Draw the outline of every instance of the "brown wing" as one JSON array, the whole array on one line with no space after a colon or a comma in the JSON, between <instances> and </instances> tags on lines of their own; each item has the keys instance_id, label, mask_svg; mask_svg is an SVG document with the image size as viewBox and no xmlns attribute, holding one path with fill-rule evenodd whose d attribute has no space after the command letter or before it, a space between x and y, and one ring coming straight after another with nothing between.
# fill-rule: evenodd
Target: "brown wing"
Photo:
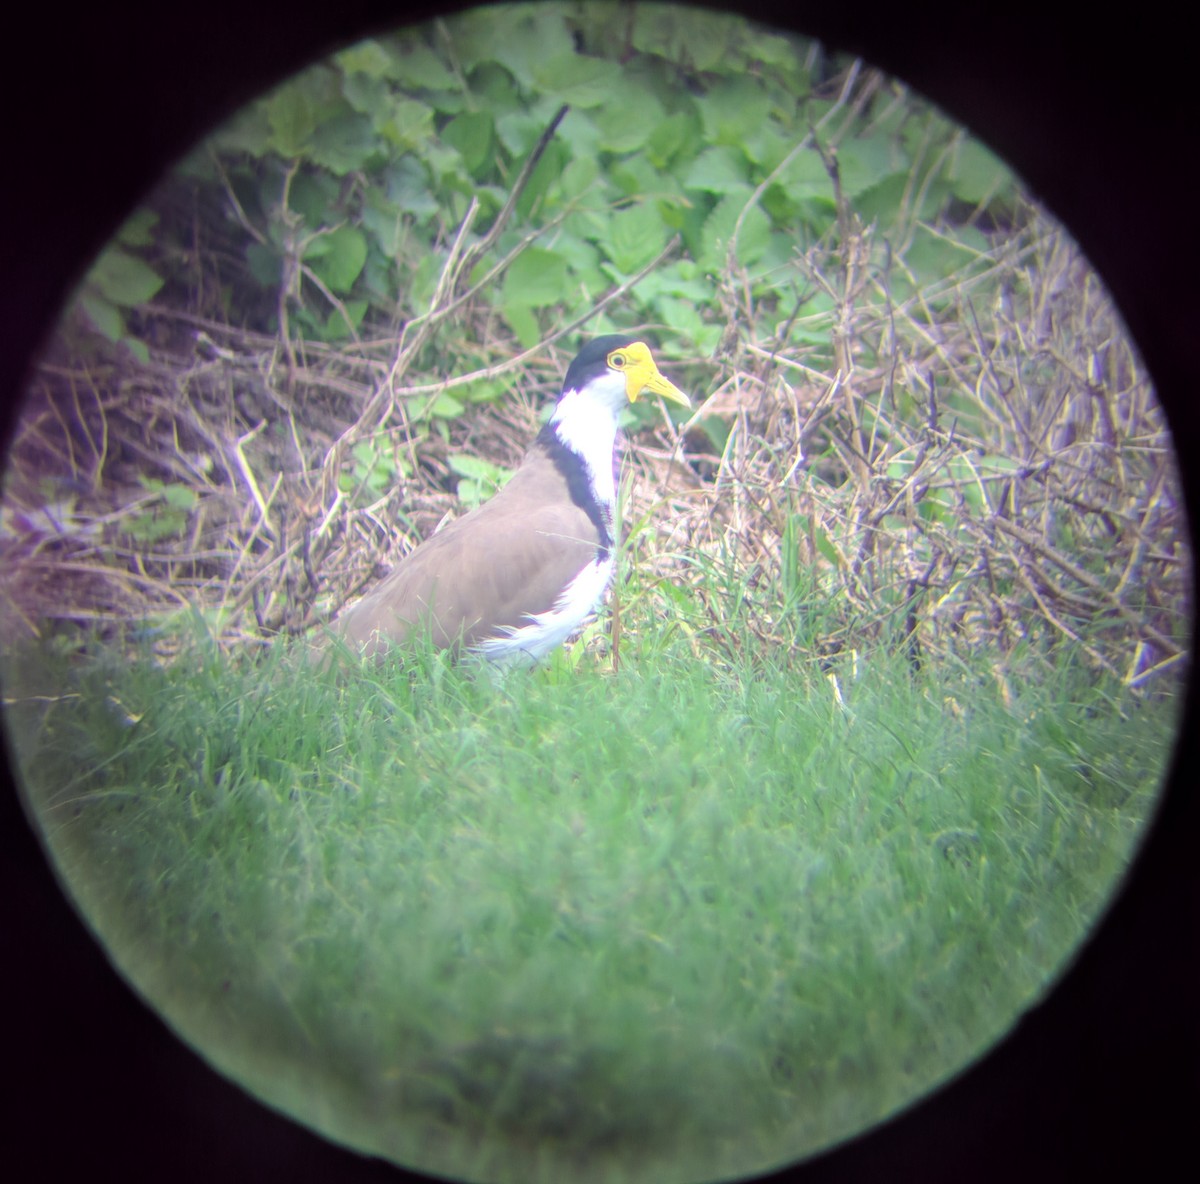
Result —
<instances>
[{"instance_id":1,"label":"brown wing","mask_svg":"<svg viewBox=\"0 0 1200 1184\"><path fill-rule=\"evenodd\" d=\"M548 611L569 582L595 557L600 541L599 531L583 509L571 501L566 480L544 451L535 448L505 487L491 500L452 523L417 547L369 594L339 616L332 629L372 654L406 638L415 626L429 627L434 644L440 647L474 643L496 635L502 627L525 624L528 614Z\"/></svg>"}]
</instances>

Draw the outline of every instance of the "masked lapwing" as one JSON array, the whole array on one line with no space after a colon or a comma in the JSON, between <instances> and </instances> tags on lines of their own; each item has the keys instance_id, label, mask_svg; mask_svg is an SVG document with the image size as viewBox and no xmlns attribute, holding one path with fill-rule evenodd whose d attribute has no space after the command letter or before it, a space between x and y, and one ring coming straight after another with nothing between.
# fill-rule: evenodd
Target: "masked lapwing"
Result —
<instances>
[{"instance_id":1,"label":"masked lapwing","mask_svg":"<svg viewBox=\"0 0 1200 1184\"><path fill-rule=\"evenodd\" d=\"M538 660L564 643L596 609L613 576L616 441L619 412L647 390L688 407L688 397L659 372L648 346L634 336L608 334L588 342L568 368L557 405L510 480L490 500L449 524L415 548L375 589L339 615L330 628L355 650L376 655L426 629L437 648L460 648L494 660Z\"/></svg>"}]
</instances>

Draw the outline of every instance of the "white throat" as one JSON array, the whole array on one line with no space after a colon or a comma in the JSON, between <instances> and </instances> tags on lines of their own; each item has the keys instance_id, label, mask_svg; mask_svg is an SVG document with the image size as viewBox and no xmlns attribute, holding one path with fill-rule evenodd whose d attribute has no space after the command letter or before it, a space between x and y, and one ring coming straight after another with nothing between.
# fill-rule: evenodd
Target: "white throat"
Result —
<instances>
[{"instance_id":1,"label":"white throat","mask_svg":"<svg viewBox=\"0 0 1200 1184\"><path fill-rule=\"evenodd\" d=\"M594 497L600 504L611 507L615 504L614 453L617 429L617 413L628 402L624 379L620 374L610 373L590 382L582 391L568 391L560 398L550 422L562 442L582 458L587 468Z\"/></svg>"}]
</instances>

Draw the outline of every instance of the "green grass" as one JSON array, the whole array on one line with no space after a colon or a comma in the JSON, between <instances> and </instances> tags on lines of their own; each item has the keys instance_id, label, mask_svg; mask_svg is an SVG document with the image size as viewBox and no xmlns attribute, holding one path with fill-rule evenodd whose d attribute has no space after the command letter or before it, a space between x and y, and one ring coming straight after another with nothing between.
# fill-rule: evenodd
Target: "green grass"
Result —
<instances>
[{"instance_id":1,"label":"green grass","mask_svg":"<svg viewBox=\"0 0 1200 1184\"><path fill-rule=\"evenodd\" d=\"M191 1044L263 1098L341 1141L425 1170L478 1180L686 1181L744 1174L818 1150L908 1103L972 1060L1042 994L1088 931L1127 864L1157 789L1176 721L1171 699L1134 701L1070 660L1006 704L988 665L916 675L897 657L852 655L836 668L697 660L683 639L651 649L630 632L617 675L577 658L499 681L431 654L347 675L298 673L285 654L231 664L197 641L170 667L106 655L73 663L43 653L25 665L9 716L35 812L77 902L122 969Z\"/></svg>"}]
</instances>

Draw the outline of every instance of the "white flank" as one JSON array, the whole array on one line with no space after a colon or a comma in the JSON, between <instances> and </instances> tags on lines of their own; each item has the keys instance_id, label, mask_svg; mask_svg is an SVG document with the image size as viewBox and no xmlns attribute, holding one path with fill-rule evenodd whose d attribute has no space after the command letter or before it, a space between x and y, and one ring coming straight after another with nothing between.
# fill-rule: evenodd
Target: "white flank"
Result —
<instances>
[{"instance_id":1,"label":"white flank","mask_svg":"<svg viewBox=\"0 0 1200 1184\"><path fill-rule=\"evenodd\" d=\"M544 613L529 615L529 625L507 628L504 636L487 640L472 648L491 660L523 658L536 661L563 644L595 609L608 586L614 570L614 558L611 552L607 556L590 563L569 583L552 608Z\"/></svg>"}]
</instances>

